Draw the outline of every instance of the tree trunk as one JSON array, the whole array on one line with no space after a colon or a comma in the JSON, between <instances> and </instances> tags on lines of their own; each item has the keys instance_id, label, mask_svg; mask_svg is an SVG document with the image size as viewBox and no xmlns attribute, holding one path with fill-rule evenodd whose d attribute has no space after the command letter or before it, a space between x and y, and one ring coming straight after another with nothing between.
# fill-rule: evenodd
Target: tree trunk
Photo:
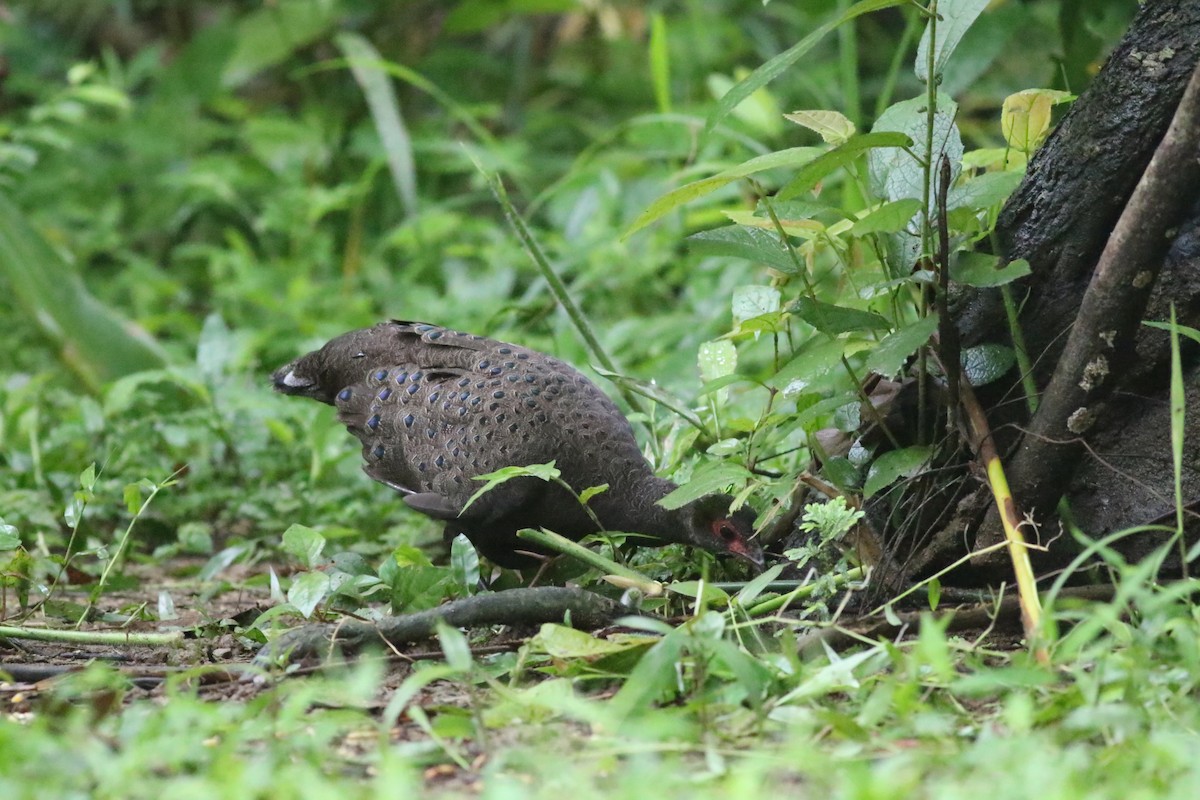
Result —
<instances>
[{"instance_id":1,"label":"tree trunk","mask_svg":"<svg viewBox=\"0 0 1200 800\"><path fill-rule=\"evenodd\" d=\"M1033 272L1014 292L1022 303L1019 319L1041 396L1038 410L1030 416L1016 375L980 391L1017 503L1038 522L1036 539L1046 548L1033 556L1042 568L1064 565L1082 545L1064 533L1055 506L1064 495L1077 525L1093 539L1138 525L1175 524L1174 471L1170 447L1169 334L1139 325L1140 319L1168 321L1172 302L1180 324L1200 328L1200 153L1191 138L1200 128L1200 112L1171 124L1200 58L1200 0L1147 1L1089 89L1075 103L1030 163L1027 176L1001 213L996 231L1004 259L1027 259ZM908 542L908 572L927 572L962 555L963 544L981 550L1003 538L986 486L964 494L943 493L943 505L953 504L928 542ZM958 319L963 345L1011 341L999 291L989 289L957 297ZM1200 540L1200 443L1193 437L1186 441L1181 480L1190 534ZM1185 338L1181 348L1188 412L1188 432L1200 431L1200 348ZM1141 557L1163 542L1169 533L1141 531L1123 538L1113 546L1126 557ZM974 560L988 578L1010 575L1002 548Z\"/></svg>"}]
</instances>

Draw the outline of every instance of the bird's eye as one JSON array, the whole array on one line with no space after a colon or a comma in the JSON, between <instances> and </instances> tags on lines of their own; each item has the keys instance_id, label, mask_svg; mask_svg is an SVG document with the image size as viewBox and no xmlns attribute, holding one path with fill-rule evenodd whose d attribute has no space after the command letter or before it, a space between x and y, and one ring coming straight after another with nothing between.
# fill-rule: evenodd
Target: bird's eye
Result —
<instances>
[{"instance_id":1,"label":"bird's eye","mask_svg":"<svg viewBox=\"0 0 1200 800\"><path fill-rule=\"evenodd\" d=\"M715 535L727 542L733 542L739 538L738 532L732 524L727 520L718 520L713 523L713 530Z\"/></svg>"}]
</instances>

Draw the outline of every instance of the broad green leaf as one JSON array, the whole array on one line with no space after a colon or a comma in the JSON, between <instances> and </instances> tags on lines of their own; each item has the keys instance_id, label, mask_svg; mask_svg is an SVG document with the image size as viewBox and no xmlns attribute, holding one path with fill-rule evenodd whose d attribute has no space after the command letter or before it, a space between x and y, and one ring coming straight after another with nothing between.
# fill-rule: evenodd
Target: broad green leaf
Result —
<instances>
[{"instance_id":1,"label":"broad green leaf","mask_svg":"<svg viewBox=\"0 0 1200 800\"><path fill-rule=\"evenodd\" d=\"M325 537L313 529L300 524L293 524L283 533L282 544L284 551L291 555L307 568L311 569L318 565L320 556L326 544Z\"/></svg>"},{"instance_id":2,"label":"broad green leaf","mask_svg":"<svg viewBox=\"0 0 1200 800\"><path fill-rule=\"evenodd\" d=\"M788 309L821 332L834 335L851 331L886 330L892 326L885 318L872 312L845 307L801 297Z\"/></svg>"},{"instance_id":3,"label":"broad green leaf","mask_svg":"<svg viewBox=\"0 0 1200 800\"><path fill-rule=\"evenodd\" d=\"M938 19L929 21L919 44L915 65L916 78L925 84L929 82L929 60L931 32L934 38L933 61L933 75L935 79L941 76L946 63L957 46L962 37L986 7L991 0L941 0L937 6Z\"/></svg>"},{"instance_id":4,"label":"broad green leaf","mask_svg":"<svg viewBox=\"0 0 1200 800\"><path fill-rule=\"evenodd\" d=\"M733 343L726 338L702 343L699 348L698 363L701 379L707 383L733 374L736 370L737 364L737 350Z\"/></svg>"},{"instance_id":5,"label":"broad green leaf","mask_svg":"<svg viewBox=\"0 0 1200 800\"><path fill-rule=\"evenodd\" d=\"M750 319L775 312L780 311L781 294L779 290L773 287L757 285L737 286L733 292L731 305L733 318L735 323L740 323Z\"/></svg>"},{"instance_id":6,"label":"broad green leaf","mask_svg":"<svg viewBox=\"0 0 1200 800\"><path fill-rule=\"evenodd\" d=\"M5 523L0 518L0 550L13 550L20 546L21 543L18 530L15 526Z\"/></svg>"},{"instance_id":7,"label":"broad green leaf","mask_svg":"<svg viewBox=\"0 0 1200 800\"><path fill-rule=\"evenodd\" d=\"M949 159L952 170L952 184L960 172L963 149L961 138L955 120L957 106L949 96L939 93L937 97L937 110L933 117L932 138L928 138L927 100L923 96L894 104L882 113L873 127L873 132L891 131L906 134L913 142L911 153L895 147L874 148L867 152L871 192L876 196L889 201L909 198L920 199L924 197L925 173L921 161L927 148L926 143L931 141L934 164L939 163L943 154Z\"/></svg>"},{"instance_id":8,"label":"broad green leaf","mask_svg":"<svg viewBox=\"0 0 1200 800\"><path fill-rule=\"evenodd\" d=\"M78 482L81 488L86 492L92 492L94 489L97 475L96 464L93 462L80 473Z\"/></svg>"},{"instance_id":9,"label":"broad green leaf","mask_svg":"<svg viewBox=\"0 0 1200 800\"><path fill-rule=\"evenodd\" d=\"M453 579L448 568L434 566L414 566L386 571L381 567L380 574L381 580L388 584L391 590L390 602L393 613L417 611L437 607L449 596L453 594Z\"/></svg>"},{"instance_id":10,"label":"broad green leaf","mask_svg":"<svg viewBox=\"0 0 1200 800\"><path fill-rule=\"evenodd\" d=\"M628 636L621 639L598 638L586 632L577 630L560 624L544 623L529 643L534 652L541 651L555 659L582 659L586 661L593 661L603 656L647 647L657 641L656 637L642 636Z\"/></svg>"},{"instance_id":11,"label":"broad green leaf","mask_svg":"<svg viewBox=\"0 0 1200 800\"><path fill-rule=\"evenodd\" d=\"M676 208L713 191L731 182L766 170L784 167L797 167L821 155L821 149L812 147L798 147L772 153L754 158L735 167L723 171L713 176L689 183L660 197L638 216L621 238L626 238Z\"/></svg>"},{"instance_id":12,"label":"broad green leaf","mask_svg":"<svg viewBox=\"0 0 1200 800\"><path fill-rule=\"evenodd\" d=\"M982 288L1002 285L1029 275L1031 271L1029 263L1023 259L1012 261L1002 268L997 268L1000 260L997 256L981 253L960 253L955 263L951 265L950 278L959 283Z\"/></svg>"},{"instance_id":13,"label":"broad green leaf","mask_svg":"<svg viewBox=\"0 0 1200 800\"><path fill-rule=\"evenodd\" d=\"M826 143L839 145L849 140L856 133L856 127L849 118L837 111L823 110L800 110L784 115L785 118L801 126L818 133Z\"/></svg>"},{"instance_id":14,"label":"broad green leaf","mask_svg":"<svg viewBox=\"0 0 1200 800\"><path fill-rule=\"evenodd\" d=\"M732 225L692 235L686 241L693 252L709 255L740 257L770 267L787 274L794 274L797 270L797 265L775 233L754 227Z\"/></svg>"},{"instance_id":15,"label":"broad green leaf","mask_svg":"<svg viewBox=\"0 0 1200 800\"><path fill-rule=\"evenodd\" d=\"M459 534L451 541L451 570L455 583L469 595L474 594L478 591L480 578L480 563L479 556L475 548L465 535Z\"/></svg>"},{"instance_id":16,"label":"broad green leaf","mask_svg":"<svg viewBox=\"0 0 1200 800\"><path fill-rule=\"evenodd\" d=\"M947 198L947 206L948 210L964 207L979 211L986 210L1006 200L1021 182L1023 175L1017 172L996 171L984 173L952 187Z\"/></svg>"},{"instance_id":17,"label":"broad green leaf","mask_svg":"<svg viewBox=\"0 0 1200 800\"><path fill-rule=\"evenodd\" d=\"M864 14L890 7L906 4L907 0L862 0L844 11L842 14L823 24L795 45L764 63L743 80L723 95L714 110L707 119L702 134L704 138L743 101L758 89L785 72L827 34L844 23Z\"/></svg>"},{"instance_id":18,"label":"broad green leaf","mask_svg":"<svg viewBox=\"0 0 1200 800\"><path fill-rule=\"evenodd\" d=\"M866 363L868 369L886 377L892 376L899 372L907 358L925 344L937 329L938 319L937 314L930 314L924 318L901 328L885 337L868 356Z\"/></svg>"},{"instance_id":19,"label":"broad green leaf","mask_svg":"<svg viewBox=\"0 0 1200 800\"><path fill-rule=\"evenodd\" d=\"M920 213L921 201L912 197L885 203L864 216L852 225L850 231L851 235L859 237L874 233L890 233L905 230L916 214Z\"/></svg>"},{"instance_id":20,"label":"broad green leaf","mask_svg":"<svg viewBox=\"0 0 1200 800\"><path fill-rule=\"evenodd\" d=\"M961 364L965 375L972 386L982 386L1003 376L1014 364L1016 360L1015 353L1011 347L1002 344L988 343L965 349L961 354Z\"/></svg>"},{"instance_id":21,"label":"broad green leaf","mask_svg":"<svg viewBox=\"0 0 1200 800\"><path fill-rule=\"evenodd\" d=\"M914 446L884 453L871 463L863 489L864 497L870 497L902 477L911 477L919 472L929 460L932 450L927 446Z\"/></svg>"},{"instance_id":22,"label":"broad green leaf","mask_svg":"<svg viewBox=\"0 0 1200 800\"><path fill-rule=\"evenodd\" d=\"M310 571L302 573L294 578L287 594L288 602L292 605L306 618L310 617L318 604L328 595L330 588L330 577L322 571Z\"/></svg>"},{"instance_id":23,"label":"broad green leaf","mask_svg":"<svg viewBox=\"0 0 1200 800\"><path fill-rule=\"evenodd\" d=\"M214 312L206 316L197 345L196 362L202 376L211 383L226 374L235 354L235 342L230 330L219 313Z\"/></svg>"},{"instance_id":24,"label":"broad green leaf","mask_svg":"<svg viewBox=\"0 0 1200 800\"><path fill-rule=\"evenodd\" d=\"M669 510L679 508L688 503L710 494L726 492L732 485L739 485L753 476L744 466L728 461L717 461L705 465L696 470L691 479L658 501L659 505Z\"/></svg>"},{"instance_id":25,"label":"broad green leaf","mask_svg":"<svg viewBox=\"0 0 1200 800\"><path fill-rule=\"evenodd\" d=\"M842 339L828 339L824 337L813 337L799 348L799 352L770 379L771 385L781 389L787 387L788 394L796 394L800 392L816 378L839 366L846 347L846 341ZM804 386L792 386L796 381L803 382Z\"/></svg>"},{"instance_id":26,"label":"broad green leaf","mask_svg":"<svg viewBox=\"0 0 1200 800\"><path fill-rule=\"evenodd\" d=\"M398 568L419 567L427 567L433 564L423 550L410 545L399 545L393 551L391 560Z\"/></svg>"},{"instance_id":27,"label":"broad green leaf","mask_svg":"<svg viewBox=\"0 0 1200 800\"><path fill-rule=\"evenodd\" d=\"M858 135L802 166L797 173L776 195L782 200L787 200L811 189L832 172L851 163L865 152L872 151L883 148L900 148L910 146L913 140L906 134L898 132L879 131Z\"/></svg>"},{"instance_id":28,"label":"broad green leaf","mask_svg":"<svg viewBox=\"0 0 1200 800\"><path fill-rule=\"evenodd\" d=\"M96 299L87 289L74 270L32 225L6 195L0 194L0 274L7 278L7 287L27 317L38 325L44 334L60 348L60 357L90 391L97 392L102 384L131 373L159 368L169 362L166 353L145 331Z\"/></svg>"},{"instance_id":29,"label":"broad green leaf","mask_svg":"<svg viewBox=\"0 0 1200 800\"><path fill-rule=\"evenodd\" d=\"M135 482L124 485L123 498L126 509L131 515L136 515L142 509L143 503L143 492L144 486L139 482Z\"/></svg>"}]
</instances>

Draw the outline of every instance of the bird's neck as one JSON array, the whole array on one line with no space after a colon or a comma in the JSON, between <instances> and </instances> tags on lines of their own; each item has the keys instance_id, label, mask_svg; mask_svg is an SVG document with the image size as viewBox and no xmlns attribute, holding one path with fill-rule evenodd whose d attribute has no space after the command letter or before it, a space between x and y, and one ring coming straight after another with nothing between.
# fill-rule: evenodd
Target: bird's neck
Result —
<instances>
[{"instance_id":1,"label":"bird's neck","mask_svg":"<svg viewBox=\"0 0 1200 800\"><path fill-rule=\"evenodd\" d=\"M657 502L676 488L676 484L653 474L648 467L643 474L630 473L622 481L594 499L592 505L606 530L644 533L658 537L666 541L680 541L681 525L677 510L667 510Z\"/></svg>"}]
</instances>

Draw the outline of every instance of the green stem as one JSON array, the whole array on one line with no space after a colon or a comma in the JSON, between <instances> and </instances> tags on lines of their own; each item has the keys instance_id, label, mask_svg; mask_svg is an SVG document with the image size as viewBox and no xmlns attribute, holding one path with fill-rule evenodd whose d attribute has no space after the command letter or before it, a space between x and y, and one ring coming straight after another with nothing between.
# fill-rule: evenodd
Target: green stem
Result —
<instances>
[{"instance_id":1,"label":"green stem","mask_svg":"<svg viewBox=\"0 0 1200 800\"><path fill-rule=\"evenodd\" d=\"M764 600L746 609L746 615L752 618L777 611L795 601L808 597L818 590L815 583L808 582L784 594ZM852 568L842 573L833 576L834 588L841 588L853 581L861 580L865 574L865 570L862 566Z\"/></svg>"},{"instance_id":2,"label":"green stem","mask_svg":"<svg viewBox=\"0 0 1200 800\"><path fill-rule=\"evenodd\" d=\"M517 532L518 537L567 555L607 574L616 576L629 582L649 596L657 596L663 593L663 584L648 578L637 571L613 561L565 537L547 530L524 529Z\"/></svg>"},{"instance_id":3,"label":"green stem","mask_svg":"<svg viewBox=\"0 0 1200 800\"><path fill-rule=\"evenodd\" d=\"M30 628L11 626L0 626L0 640L17 639L63 643L115 646L129 645L138 646L156 646L180 644L183 640L183 633L179 631L164 633L129 632L117 631L87 631L56 629Z\"/></svg>"}]
</instances>

